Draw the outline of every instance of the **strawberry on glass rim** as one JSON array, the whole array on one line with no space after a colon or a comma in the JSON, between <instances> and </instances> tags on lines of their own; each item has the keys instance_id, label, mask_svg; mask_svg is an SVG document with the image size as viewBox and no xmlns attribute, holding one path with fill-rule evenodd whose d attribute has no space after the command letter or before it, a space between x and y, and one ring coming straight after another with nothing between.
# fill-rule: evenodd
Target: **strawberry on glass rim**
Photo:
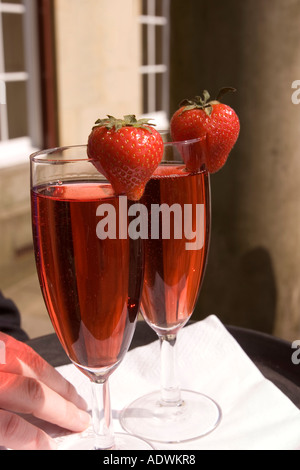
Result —
<instances>
[{"instance_id":1,"label":"strawberry on glass rim","mask_svg":"<svg viewBox=\"0 0 300 470\"><path fill-rule=\"evenodd\" d=\"M109 115L104 119L98 119L93 127L88 139L87 151L88 157L92 159L95 166L109 181L117 195L126 195L131 201L139 200L143 193L146 184L161 161L163 154L163 141L161 135L149 123L149 119L136 119L135 115L127 115L121 120Z\"/></svg>"},{"instance_id":2,"label":"strawberry on glass rim","mask_svg":"<svg viewBox=\"0 0 300 470\"><path fill-rule=\"evenodd\" d=\"M191 100L185 100L180 104L180 108L175 112L171 119L170 126L171 136L174 141L184 141L194 139L199 139L199 145L195 146L197 150L193 154L183 155L186 166L188 170L194 172L199 171L204 165L209 173L214 173L221 169L227 160L229 154L237 140L240 129L239 117L231 107L220 102L221 96L230 91L235 91L234 88L227 87L221 89L216 100L210 100L210 96L207 90L203 90L203 97L197 96Z\"/></svg>"}]
</instances>

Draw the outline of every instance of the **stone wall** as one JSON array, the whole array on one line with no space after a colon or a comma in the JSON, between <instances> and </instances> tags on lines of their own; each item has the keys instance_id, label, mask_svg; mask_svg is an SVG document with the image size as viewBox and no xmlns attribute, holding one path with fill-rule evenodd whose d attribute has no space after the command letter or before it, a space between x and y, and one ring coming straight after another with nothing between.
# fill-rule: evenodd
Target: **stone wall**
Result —
<instances>
[{"instance_id":1,"label":"stone wall","mask_svg":"<svg viewBox=\"0 0 300 470\"><path fill-rule=\"evenodd\" d=\"M87 137L96 119L105 117L109 114L121 117L125 114L139 114L141 110L141 82L138 70L140 63L140 27L138 23L138 15L140 11L140 0L114 0L106 1L84 0L55 0L55 20L58 87L59 121L60 145L85 144Z\"/></svg>"},{"instance_id":2,"label":"stone wall","mask_svg":"<svg viewBox=\"0 0 300 470\"><path fill-rule=\"evenodd\" d=\"M34 261L32 247L31 215L30 211L29 172L29 163L25 164L17 165L0 169L0 199L1 203L0 208L0 243L1 249L0 272L0 284L2 289L32 273Z\"/></svg>"}]
</instances>

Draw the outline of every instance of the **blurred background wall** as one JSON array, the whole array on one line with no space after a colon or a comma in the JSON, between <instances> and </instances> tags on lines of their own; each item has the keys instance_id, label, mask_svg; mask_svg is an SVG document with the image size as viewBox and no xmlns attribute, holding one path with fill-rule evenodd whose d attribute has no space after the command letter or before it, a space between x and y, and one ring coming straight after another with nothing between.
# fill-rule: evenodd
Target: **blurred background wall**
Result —
<instances>
[{"instance_id":1,"label":"blurred background wall","mask_svg":"<svg viewBox=\"0 0 300 470\"><path fill-rule=\"evenodd\" d=\"M180 0L171 0L171 102L173 111L182 97L198 94L206 87L214 96L220 87L230 85L237 88L237 94L226 97L225 101L236 109L241 121L241 133L237 144L223 170L211 177L213 220L211 246L206 276L197 309L197 317L201 317L213 312L226 322L250 327L290 338L300 333L300 107L292 103L292 82L300 77L300 2L296 0L281 1L243 0L186 1L183 9Z\"/></svg>"},{"instance_id":2,"label":"blurred background wall","mask_svg":"<svg viewBox=\"0 0 300 470\"><path fill-rule=\"evenodd\" d=\"M300 106L292 102L292 83L300 77L300 0L150 0L9 0L0 3L2 29L0 63L0 80L6 84L8 103L0 103L0 219L1 227L0 288L17 303L22 313L24 326L32 337L52 330L44 308L35 273L31 236L28 156L31 149L84 142L95 120L108 114L119 116L131 113L154 116L159 126L164 127L182 99L200 94L207 88L213 97L222 86L234 86L238 92L225 97L224 101L235 108L241 120L240 137L225 167L211 177L213 221L210 253L204 282L194 316L197 320L214 313L225 323L252 328L292 340L300 337L300 173L299 145ZM16 158L11 157L11 147L19 150Z\"/></svg>"}]
</instances>

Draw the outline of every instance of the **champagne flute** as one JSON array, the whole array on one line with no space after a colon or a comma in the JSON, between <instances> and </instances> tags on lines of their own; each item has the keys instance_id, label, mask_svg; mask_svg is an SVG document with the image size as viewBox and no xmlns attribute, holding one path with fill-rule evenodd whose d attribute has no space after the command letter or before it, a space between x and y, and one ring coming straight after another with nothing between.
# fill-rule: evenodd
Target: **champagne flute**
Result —
<instances>
[{"instance_id":1,"label":"champagne flute","mask_svg":"<svg viewBox=\"0 0 300 470\"><path fill-rule=\"evenodd\" d=\"M180 142L165 142L163 160L148 183L141 201L148 208L148 238L145 242L145 276L141 307L141 311L145 320L159 336L161 360L161 389L137 399L122 411L120 420L124 429L149 440L170 443L191 440L207 434L217 427L221 418L221 410L214 400L198 392L180 389L176 368L176 341L178 333L192 315L199 293L204 274L209 246L211 213L209 176L202 161L201 143L198 138L190 141ZM190 172L185 168L191 159L198 160L200 169L196 172Z\"/></svg>"},{"instance_id":2,"label":"champagne flute","mask_svg":"<svg viewBox=\"0 0 300 470\"><path fill-rule=\"evenodd\" d=\"M80 438L70 449L82 450L93 449L147 449L152 448L147 442L126 433L114 434L112 422L108 379L121 362L128 349L134 332L143 283L144 263L142 241L118 235L128 228L128 203L124 215L124 200L119 204L120 198L115 195L109 183L88 158L86 146L73 146L42 151L31 155L31 195L33 236L37 269L42 292L49 315L59 340L73 364L90 379L93 394L93 431L86 433L86 439ZM101 231L101 221L107 212L116 219L110 231Z\"/></svg>"}]
</instances>

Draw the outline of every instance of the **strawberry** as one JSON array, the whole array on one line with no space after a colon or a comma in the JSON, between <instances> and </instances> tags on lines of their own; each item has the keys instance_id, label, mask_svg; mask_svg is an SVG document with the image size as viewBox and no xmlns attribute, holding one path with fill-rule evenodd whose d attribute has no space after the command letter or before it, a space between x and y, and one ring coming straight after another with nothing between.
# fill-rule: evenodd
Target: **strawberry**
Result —
<instances>
[{"instance_id":1,"label":"strawberry","mask_svg":"<svg viewBox=\"0 0 300 470\"><path fill-rule=\"evenodd\" d=\"M142 195L147 182L162 159L163 153L163 141L161 136L153 127L149 125L147 119L143 119L137 120L134 115L125 115L123 120L109 116L104 119L98 119L89 136L87 150L89 158L93 159L93 162L97 169L108 179L117 195L125 195L132 200L138 200Z\"/></svg>"},{"instance_id":2,"label":"strawberry","mask_svg":"<svg viewBox=\"0 0 300 470\"><path fill-rule=\"evenodd\" d=\"M232 88L223 88L219 93L216 100L210 102L210 96L206 89L203 93L203 99L199 95L193 100L186 100L180 104L180 108L173 114L170 124L171 136L174 141L182 141L199 138L202 140L199 143L194 145L194 151L188 155L183 155L188 171L198 171L204 164L210 173L214 173L220 169L225 163L238 137L240 129L240 125L238 117L233 109L227 105L219 102L219 98L225 93L229 91L236 91Z\"/></svg>"}]
</instances>

